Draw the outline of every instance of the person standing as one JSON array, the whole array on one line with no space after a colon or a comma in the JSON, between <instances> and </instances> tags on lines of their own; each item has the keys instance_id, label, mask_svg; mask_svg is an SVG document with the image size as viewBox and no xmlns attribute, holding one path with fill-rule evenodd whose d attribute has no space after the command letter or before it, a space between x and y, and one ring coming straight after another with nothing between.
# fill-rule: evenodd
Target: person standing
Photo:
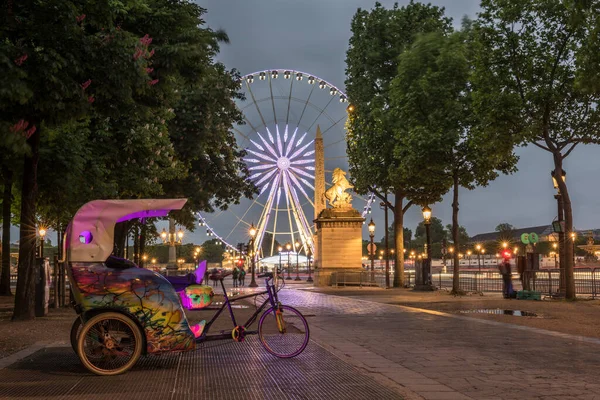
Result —
<instances>
[{"instance_id":1,"label":"person standing","mask_svg":"<svg viewBox=\"0 0 600 400\"><path fill-rule=\"evenodd\" d=\"M238 283L239 273L240 272L237 267L234 267L232 274L233 284L233 288L238 287Z\"/></svg>"},{"instance_id":2,"label":"person standing","mask_svg":"<svg viewBox=\"0 0 600 400\"><path fill-rule=\"evenodd\" d=\"M508 259L504 259L502 263L499 266L499 270L503 280L503 298L511 298L513 293L512 282L512 275L510 262Z\"/></svg>"},{"instance_id":3,"label":"person standing","mask_svg":"<svg viewBox=\"0 0 600 400\"><path fill-rule=\"evenodd\" d=\"M239 277L239 282L241 287L245 286L245 277L246 273L244 267L241 267Z\"/></svg>"}]
</instances>

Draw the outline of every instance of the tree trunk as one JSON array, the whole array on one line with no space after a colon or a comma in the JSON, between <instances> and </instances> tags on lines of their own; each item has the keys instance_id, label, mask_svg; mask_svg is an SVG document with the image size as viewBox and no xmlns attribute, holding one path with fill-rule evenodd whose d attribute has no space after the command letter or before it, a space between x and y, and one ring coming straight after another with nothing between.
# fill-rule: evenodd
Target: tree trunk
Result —
<instances>
[{"instance_id":1,"label":"tree trunk","mask_svg":"<svg viewBox=\"0 0 600 400\"><path fill-rule=\"evenodd\" d=\"M404 278L404 249L403 226L403 203L404 195L399 191L395 191L394 218L395 242L396 253L395 251L395 264L393 284L394 287L404 287L405 283Z\"/></svg>"},{"instance_id":2,"label":"tree trunk","mask_svg":"<svg viewBox=\"0 0 600 400\"><path fill-rule=\"evenodd\" d=\"M10 288L10 236L12 198L13 172L7 166L3 165L2 168L2 175L4 179L3 204L2 217L3 217L2 240L2 265L0 281L0 295L9 296L12 294Z\"/></svg>"},{"instance_id":3,"label":"tree trunk","mask_svg":"<svg viewBox=\"0 0 600 400\"><path fill-rule=\"evenodd\" d=\"M568 299L576 299L574 277L574 244L571 233L574 233L573 226L573 217L571 201L566 184L562 179L557 179L558 186L559 191L562 197L562 201L564 209L565 225L564 254L566 297ZM563 155L559 153L555 153L554 156L555 171L562 172Z\"/></svg>"},{"instance_id":4,"label":"tree trunk","mask_svg":"<svg viewBox=\"0 0 600 400\"><path fill-rule=\"evenodd\" d=\"M30 320L35 318L35 282L38 269L35 258L36 236L36 221L37 171L39 156L39 149L41 126L36 122L37 130L27 141L31 149L31 157L24 155L24 165L21 197L21 208L18 274L13 320Z\"/></svg>"},{"instance_id":5,"label":"tree trunk","mask_svg":"<svg viewBox=\"0 0 600 400\"><path fill-rule=\"evenodd\" d=\"M453 177L453 200L452 207L453 211L452 220L452 237L454 249L452 253L453 257L453 278L452 293L456 294L460 293L460 275L459 254L460 250L459 235L459 231L458 214L459 210L458 195L459 185L457 172Z\"/></svg>"}]
</instances>

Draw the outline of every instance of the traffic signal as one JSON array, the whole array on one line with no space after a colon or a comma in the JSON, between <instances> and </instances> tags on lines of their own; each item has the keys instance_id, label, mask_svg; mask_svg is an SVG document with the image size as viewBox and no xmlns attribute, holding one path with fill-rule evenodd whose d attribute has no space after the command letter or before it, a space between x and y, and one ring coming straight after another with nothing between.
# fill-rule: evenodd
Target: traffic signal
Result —
<instances>
[{"instance_id":1,"label":"traffic signal","mask_svg":"<svg viewBox=\"0 0 600 400\"><path fill-rule=\"evenodd\" d=\"M506 259L510 259L512 256L512 254L510 250L503 250L502 255L503 258Z\"/></svg>"},{"instance_id":2,"label":"traffic signal","mask_svg":"<svg viewBox=\"0 0 600 400\"><path fill-rule=\"evenodd\" d=\"M244 260L241 258L237 260L236 265L239 267L243 267L244 265Z\"/></svg>"}]
</instances>

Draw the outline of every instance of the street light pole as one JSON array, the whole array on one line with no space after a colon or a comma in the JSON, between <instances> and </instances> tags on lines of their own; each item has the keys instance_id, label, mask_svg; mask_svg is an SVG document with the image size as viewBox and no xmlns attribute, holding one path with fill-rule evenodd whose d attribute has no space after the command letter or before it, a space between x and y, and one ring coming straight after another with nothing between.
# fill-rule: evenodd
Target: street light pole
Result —
<instances>
[{"instance_id":1,"label":"street light pole","mask_svg":"<svg viewBox=\"0 0 600 400\"><path fill-rule=\"evenodd\" d=\"M287 280L291 280L292 279L290 275L290 256L291 244L288 242L286 245L287 254L288 258L287 265Z\"/></svg>"},{"instance_id":2,"label":"street light pole","mask_svg":"<svg viewBox=\"0 0 600 400\"><path fill-rule=\"evenodd\" d=\"M376 226L371 217L371 220L368 226L370 238L370 250L369 252L371 256L371 270L372 280L374 280L374 259L375 255L374 242L374 234Z\"/></svg>"},{"instance_id":3,"label":"street light pole","mask_svg":"<svg viewBox=\"0 0 600 400\"><path fill-rule=\"evenodd\" d=\"M313 282L313 280L311 274L311 253L310 248L307 253L307 261L308 273L308 277L307 282Z\"/></svg>"},{"instance_id":4,"label":"street light pole","mask_svg":"<svg viewBox=\"0 0 600 400\"><path fill-rule=\"evenodd\" d=\"M279 255L279 262L278 271L276 271L275 276L279 275L280 269L281 271L282 263L282 250L283 250L282 246L280 246L278 247Z\"/></svg>"},{"instance_id":5,"label":"street light pole","mask_svg":"<svg viewBox=\"0 0 600 400\"><path fill-rule=\"evenodd\" d=\"M296 265L296 276L295 281L301 281L300 277L299 276L299 252L300 244L297 240L294 244L295 246L296 256L297 260Z\"/></svg>"},{"instance_id":6,"label":"street light pole","mask_svg":"<svg viewBox=\"0 0 600 400\"><path fill-rule=\"evenodd\" d=\"M251 237L250 244L251 267L252 272L251 281L251 282L248 287L256 287L258 286L255 279L255 260L256 256L255 245L255 238L257 231L253 224L252 223L250 228L249 233Z\"/></svg>"},{"instance_id":7,"label":"street light pole","mask_svg":"<svg viewBox=\"0 0 600 400\"><path fill-rule=\"evenodd\" d=\"M481 271L481 265L480 258L481 246L482 245L478 244L476 246L477 252L478 266L479 274Z\"/></svg>"},{"instance_id":8,"label":"street light pole","mask_svg":"<svg viewBox=\"0 0 600 400\"><path fill-rule=\"evenodd\" d=\"M44 244L46 232L47 232L45 228L41 227L39 229L40 241L39 256L40 258L44 258L43 252L44 248Z\"/></svg>"},{"instance_id":9,"label":"street light pole","mask_svg":"<svg viewBox=\"0 0 600 400\"><path fill-rule=\"evenodd\" d=\"M428 289L431 288L432 283L431 282L431 241L430 228L432 211L428 206L424 206L422 210L426 232L427 253L426 255L427 259L425 267L423 270L423 283Z\"/></svg>"}]
</instances>

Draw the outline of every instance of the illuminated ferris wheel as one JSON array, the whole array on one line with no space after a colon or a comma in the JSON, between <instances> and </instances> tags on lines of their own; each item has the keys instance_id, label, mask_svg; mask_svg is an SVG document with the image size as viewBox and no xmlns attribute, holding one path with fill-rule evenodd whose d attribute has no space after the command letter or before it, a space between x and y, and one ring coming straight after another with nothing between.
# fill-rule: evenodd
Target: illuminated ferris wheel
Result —
<instances>
[{"instance_id":1,"label":"illuminated ferris wheel","mask_svg":"<svg viewBox=\"0 0 600 400\"><path fill-rule=\"evenodd\" d=\"M314 75L291 69L269 69L242 76L242 89L245 93L245 101L240 101L238 105L243 114L245 124L234 127L238 145L246 150L247 154L244 159L250 172L250 178L259 189L259 194L252 199L245 199L223 211L199 214L200 225L205 227L207 234L220 240L227 247L235 249L238 242L247 242L250 225L256 227L255 248L258 259L278 253L279 247L289 243L300 252L314 252L313 238L315 161L315 142L318 130L323 142L323 150L326 181L330 179L332 170L337 167L347 170L348 166L344 128L347 117L347 98L344 92L332 84ZM354 193L353 206L367 214L374 197L364 199Z\"/></svg>"}]
</instances>

